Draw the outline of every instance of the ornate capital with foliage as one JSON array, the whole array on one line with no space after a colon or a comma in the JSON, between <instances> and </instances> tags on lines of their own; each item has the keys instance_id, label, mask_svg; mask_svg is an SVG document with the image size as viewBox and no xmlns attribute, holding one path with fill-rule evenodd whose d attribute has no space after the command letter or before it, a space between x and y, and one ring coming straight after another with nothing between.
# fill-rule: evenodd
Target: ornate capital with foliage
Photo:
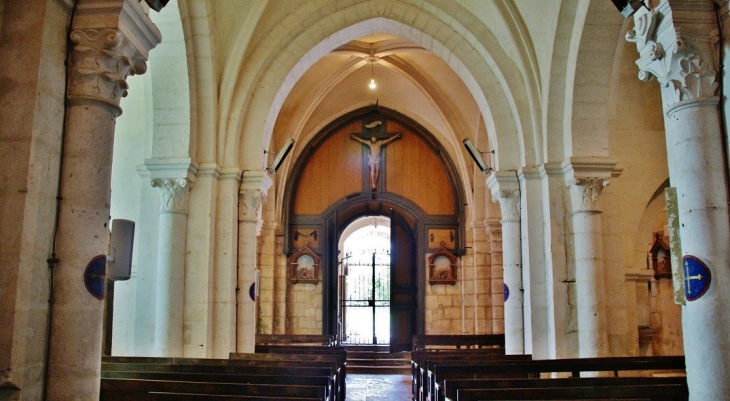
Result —
<instances>
[{"instance_id":1,"label":"ornate capital with foliage","mask_svg":"<svg viewBox=\"0 0 730 401\"><path fill-rule=\"evenodd\" d=\"M127 95L128 85L125 81L129 75L143 74L146 70L147 53L161 41L160 31L154 26L142 5L137 0L86 0L79 2L70 35L70 41L72 46L68 77L68 98L72 100L89 100L102 102L110 106L117 116L122 113L119 104L121 98Z\"/></svg>"},{"instance_id":2,"label":"ornate capital with foliage","mask_svg":"<svg viewBox=\"0 0 730 401\"><path fill-rule=\"evenodd\" d=\"M146 70L146 60L136 51L131 46L119 29L87 29L71 31L70 40L73 45L72 56L72 61L69 67L69 98L82 98L102 101L118 108L121 97L126 97L128 86L126 80L129 75L143 74Z\"/></svg>"},{"instance_id":3,"label":"ornate capital with foliage","mask_svg":"<svg viewBox=\"0 0 730 401\"><path fill-rule=\"evenodd\" d=\"M593 212L597 213L601 212L600 199L603 189L609 185L610 180L606 178L576 178L568 182L570 188L573 207L573 213L580 212Z\"/></svg>"},{"instance_id":4,"label":"ornate capital with foliage","mask_svg":"<svg viewBox=\"0 0 730 401\"><path fill-rule=\"evenodd\" d=\"M718 82L719 58L719 32L716 25L712 2L704 1L662 1L659 6L650 11L642 9L634 15L635 26L626 35L627 41L636 43L640 56L636 63L639 68L639 79L646 81L656 78L660 85L665 109L683 101L717 97L719 89Z\"/></svg>"},{"instance_id":5,"label":"ornate capital with foliage","mask_svg":"<svg viewBox=\"0 0 730 401\"><path fill-rule=\"evenodd\" d=\"M168 213L187 214L188 195L192 186L190 181L184 178L174 179L164 179L156 178L151 180L151 185L159 190L159 209L161 213Z\"/></svg>"},{"instance_id":6,"label":"ornate capital with foliage","mask_svg":"<svg viewBox=\"0 0 730 401\"><path fill-rule=\"evenodd\" d=\"M266 202L262 191L257 189L248 189L240 191L239 202L239 221L246 222L258 223L258 211L261 205Z\"/></svg>"},{"instance_id":7,"label":"ornate capital with foliage","mask_svg":"<svg viewBox=\"0 0 730 401\"><path fill-rule=\"evenodd\" d=\"M520 189L502 189L493 195L493 201L499 203L502 216L502 222L509 221L518 221L520 217Z\"/></svg>"}]
</instances>

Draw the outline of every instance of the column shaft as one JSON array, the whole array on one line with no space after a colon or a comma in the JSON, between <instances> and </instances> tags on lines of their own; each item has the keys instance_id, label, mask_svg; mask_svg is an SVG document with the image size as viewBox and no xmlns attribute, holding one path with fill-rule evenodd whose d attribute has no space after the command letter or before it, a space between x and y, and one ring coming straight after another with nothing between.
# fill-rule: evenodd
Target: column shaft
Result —
<instances>
[{"instance_id":1,"label":"column shaft","mask_svg":"<svg viewBox=\"0 0 730 401\"><path fill-rule=\"evenodd\" d=\"M503 274L503 260L501 223L489 221L486 224L488 228L489 240L489 251L491 275L490 279L491 283L491 305L492 311L491 316L492 320L491 325L491 333L504 333L504 297Z\"/></svg>"},{"instance_id":2,"label":"column shaft","mask_svg":"<svg viewBox=\"0 0 730 401\"><path fill-rule=\"evenodd\" d=\"M520 235L520 228L519 221L511 220L502 220L502 229L503 247L502 251L503 261L503 278L507 293L504 303L504 320L505 346L507 354L524 354L524 327L523 304Z\"/></svg>"},{"instance_id":3,"label":"column shaft","mask_svg":"<svg viewBox=\"0 0 730 401\"><path fill-rule=\"evenodd\" d=\"M608 355L608 345L605 316L605 306L601 230L601 222L599 213L588 211L573 213L575 261L575 282L578 323L579 357L599 357Z\"/></svg>"},{"instance_id":4,"label":"column shaft","mask_svg":"<svg viewBox=\"0 0 730 401\"><path fill-rule=\"evenodd\" d=\"M214 275L213 312L213 358L227 358L230 352L235 351L236 347L236 294L235 289L237 285L236 257L238 224L237 223L237 203L241 174L237 168L223 170L219 187L219 195L217 200L215 253L216 257Z\"/></svg>"},{"instance_id":5,"label":"column shaft","mask_svg":"<svg viewBox=\"0 0 730 401\"><path fill-rule=\"evenodd\" d=\"M64 166L61 192L63 199L59 217L59 224L56 248L60 262L54 270L54 283L55 291L52 309L51 336L48 374L48 399L98 399L102 329L103 301L97 299L86 290L83 278L85 268L94 256L106 254L109 235L108 227L113 137L116 110L100 102L85 102L69 105L67 112L67 132L64 147Z\"/></svg>"},{"instance_id":6,"label":"column shaft","mask_svg":"<svg viewBox=\"0 0 730 401\"><path fill-rule=\"evenodd\" d=\"M237 308L236 331L236 352L254 352L255 346L255 337L257 332L256 301L250 295L250 289L255 280L255 274L257 267L257 238L259 234L259 223L261 219L261 206L265 201L265 196L272 182L265 171L244 171L242 179L238 207L239 214L238 219L238 251L237 294L236 301Z\"/></svg>"},{"instance_id":7,"label":"column shaft","mask_svg":"<svg viewBox=\"0 0 730 401\"><path fill-rule=\"evenodd\" d=\"M683 335L690 396L691 400L727 400L730 394L730 383L727 379L730 368L730 321L727 310L730 300L730 247L725 170L717 165L723 159L721 133L717 111L717 98L686 101L676 105L668 111L666 120L668 159L671 182L677 189L681 245L683 255L692 255L704 261L711 271L712 279L710 287L702 297L694 301L688 301L683 311Z\"/></svg>"},{"instance_id":8,"label":"column shaft","mask_svg":"<svg viewBox=\"0 0 730 401\"><path fill-rule=\"evenodd\" d=\"M249 353L254 352L255 345L256 323L256 302L249 295L249 290L255 278L256 262L256 221L239 221L239 242L238 275L237 280L238 284L237 299L237 337L236 352L242 353Z\"/></svg>"},{"instance_id":9,"label":"column shaft","mask_svg":"<svg viewBox=\"0 0 730 401\"><path fill-rule=\"evenodd\" d=\"M523 287L521 225L521 193L516 174L510 171L501 172L497 170L487 178L487 184L492 193L492 200L500 204L502 232L502 253L504 289L504 322L505 346L507 354L524 354L525 350L524 306Z\"/></svg>"},{"instance_id":10,"label":"column shaft","mask_svg":"<svg viewBox=\"0 0 730 401\"><path fill-rule=\"evenodd\" d=\"M157 271L155 349L157 356L178 357L183 357L183 323L184 301L184 287L185 245L187 226L187 217L184 213L162 212L159 217L159 247L157 265Z\"/></svg>"}]
</instances>

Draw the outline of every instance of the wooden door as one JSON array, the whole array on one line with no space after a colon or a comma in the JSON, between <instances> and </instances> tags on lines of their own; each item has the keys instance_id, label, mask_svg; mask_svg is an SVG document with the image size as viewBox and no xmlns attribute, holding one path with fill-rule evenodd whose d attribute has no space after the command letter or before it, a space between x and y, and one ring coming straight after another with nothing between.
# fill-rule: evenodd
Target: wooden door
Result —
<instances>
[{"instance_id":1,"label":"wooden door","mask_svg":"<svg viewBox=\"0 0 730 401\"><path fill-rule=\"evenodd\" d=\"M391 246L391 283L390 306L390 317L391 327L390 346L391 352L410 351L411 347L411 338L416 332L416 313L417 309L416 296L417 292L415 268L416 241L414 231L398 213L391 209L391 232L390 236Z\"/></svg>"}]
</instances>

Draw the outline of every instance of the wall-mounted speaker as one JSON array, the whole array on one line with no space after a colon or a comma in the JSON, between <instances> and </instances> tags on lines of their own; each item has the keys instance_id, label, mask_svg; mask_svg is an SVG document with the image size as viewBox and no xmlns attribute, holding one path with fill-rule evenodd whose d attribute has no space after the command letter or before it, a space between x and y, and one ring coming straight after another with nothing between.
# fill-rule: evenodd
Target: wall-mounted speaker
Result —
<instances>
[{"instance_id":1,"label":"wall-mounted speaker","mask_svg":"<svg viewBox=\"0 0 730 401\"><path fill-rule=\"evenodd\" d=\"M643 0L611 0L614 5L625 18L632 16L638 9L645 5Z\"/></svg>"},{"instance_id":2,"label":"wall-mounted speaker","mask_svg":"<svg viewBox=\"0 0 730 401\"><path fill-rule=\"evenodd\" d=\"M467 137L462 141L465 147L476 164L483 173L487 173L494 170L490 167L489 167L482 157L480 152L471 142Z\"/></svg>"},{"instance_id":3,"label":"wall-mounted speaker","mask_svg":"<svg viewBox=\"0 0 730 401\"><path fill-rule=\"evenodd\" d=\"M283 162L286 157L291 150L295 142L294 138L289 138L282 147L277 153L273 161L270 166L265 169L271 173L275 173Z\"/></svg>"},{"instance_id":4,"label":"wall-mounted speaker","mask_svg":"<svg viewBox=\"0 0 730 401\"><path fill-rule=\"evenodd\" d=\"M107 279L117 281L128 280L131 276L131 270L135 225L134 221L122 219L114 219L112 222L112 227L109 254L107 258Z\"/></svg>"}]
</instances>

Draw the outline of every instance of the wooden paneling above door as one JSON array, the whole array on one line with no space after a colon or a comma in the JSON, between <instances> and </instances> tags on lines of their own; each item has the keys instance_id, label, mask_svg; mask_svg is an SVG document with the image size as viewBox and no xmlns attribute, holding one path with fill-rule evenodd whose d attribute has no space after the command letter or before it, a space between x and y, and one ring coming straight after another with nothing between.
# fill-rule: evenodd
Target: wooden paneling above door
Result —
<instances>
[{"instance_id":1,"label":"wooden paneling above door","mask_svg":"<svg viewBox=\"0 0 730 401\"><path fill-rule=\"evenodd\" d=\"M297 185L293 205L294 215L320 215L332 204L351 195L371 191L369 187L369 169L367 156L369 152L366 146L350 138L350 134L362 132L362 122L358 119L344 126L320 143L305 165ZM401 138L385 146L381 152L382 161L379 179L383 183L378 187L387 192L397 194L414 202L429 215L455 215L454 193L444 166L436 153L428 143L407 127L389 120L385 131L394 135L398 133L402 134Z\"/></svg>"}]
</instances>

